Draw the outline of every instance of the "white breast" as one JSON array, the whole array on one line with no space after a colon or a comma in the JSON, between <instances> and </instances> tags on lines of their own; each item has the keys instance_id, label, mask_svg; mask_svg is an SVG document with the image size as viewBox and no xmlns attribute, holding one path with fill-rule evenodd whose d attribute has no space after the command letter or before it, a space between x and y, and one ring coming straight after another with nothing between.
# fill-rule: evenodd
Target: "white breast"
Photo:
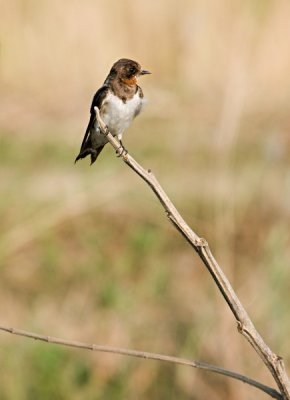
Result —
<instances>
[{"instance_id":1,"label":"white breast","mask_svg":"<svg viewBox=\"0 0 290 400\"><path fill-rule=\"evenodd\" d=\"M144 103L143 99L141 99L138 92L134 95L132 99L128 100L124 103L121 99L110 92L107 97L103 104L102 109L101 116L111 132L114 136L118 136L121 140L124 131L128 128L132 121L140 112Z\"/></svg>"}]
</instances>

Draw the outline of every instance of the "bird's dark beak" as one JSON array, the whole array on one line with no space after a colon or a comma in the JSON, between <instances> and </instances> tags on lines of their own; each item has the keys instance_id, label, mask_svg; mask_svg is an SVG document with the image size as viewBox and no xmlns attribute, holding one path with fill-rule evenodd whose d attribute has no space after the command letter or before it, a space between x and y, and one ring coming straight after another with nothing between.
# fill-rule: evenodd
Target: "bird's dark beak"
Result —
<instances>
[{"instance_id":1,"label":"bird's dark beak","mask_svg":"<svg viewBox=\"0 0 290 400\"><path fill-rule=\"evenodd\" d=\"M143 75L150 74L152 73L147 70L141 70L140 75Z\"/></svg>"}]
</instances>

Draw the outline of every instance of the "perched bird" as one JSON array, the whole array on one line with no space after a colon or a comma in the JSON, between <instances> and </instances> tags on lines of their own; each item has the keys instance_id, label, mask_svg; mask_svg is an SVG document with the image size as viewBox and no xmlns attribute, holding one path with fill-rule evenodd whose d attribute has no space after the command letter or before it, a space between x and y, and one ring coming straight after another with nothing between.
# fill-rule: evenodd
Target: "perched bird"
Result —
<instances>
[{"instance_id":1,"label":"perched bird","mask_svg":"<svg viewBox=\"0 0 290 400\"><path fill-rule=\"evenodd\" d=\"M141 68L140 64L135 61L128 59L119 59L112 67L102 87L95 93L90 110L90 118L81 147L79 155L76 157L75 162L90 155L91 159L91 164L95 162L100 153L108 141L106 137L100 132L100 128L95 118L95 114L94 107L98 107L100 111L100 116L112 134L118 138L124 151L125 149L122 140L124 131L128 128L132 121L140 112L144 103L144 98L142 89L137 85L137 77L151 73Z\"/></svg>"}]
</instances>

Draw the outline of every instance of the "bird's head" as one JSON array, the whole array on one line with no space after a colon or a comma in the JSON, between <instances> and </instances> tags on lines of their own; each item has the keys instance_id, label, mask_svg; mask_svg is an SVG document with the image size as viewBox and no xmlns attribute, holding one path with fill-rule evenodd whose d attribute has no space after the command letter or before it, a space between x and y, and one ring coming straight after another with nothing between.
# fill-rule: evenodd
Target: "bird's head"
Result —
<instances>
[{"instance_id":1,"label":"bird's head","mask_svg":"<svg viewBox=\"0 0 290 400\"><path fill-rule=\"evenodd\" d=\"M141 68L140 64L135 61L128 59L121 59L114 63L114 64L112 68L111 67L110 75L112 75L123 82L124 83L128 85L134 85L137 83L137 79L138 77L143 75L150 74L150 72Z\"/></svg>"}]
</instances>

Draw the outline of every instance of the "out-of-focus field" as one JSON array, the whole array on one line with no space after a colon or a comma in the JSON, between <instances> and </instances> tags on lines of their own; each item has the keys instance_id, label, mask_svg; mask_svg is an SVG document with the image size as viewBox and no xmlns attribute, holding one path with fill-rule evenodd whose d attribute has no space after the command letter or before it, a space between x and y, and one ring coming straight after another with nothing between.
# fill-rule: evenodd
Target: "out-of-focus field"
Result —
<instances>
[{"instance_id":1,"label":"out-of-focus field","mask_svg":"<svg viewBox=\"0 0 290 400\"><path fill-rule=\"evenodd\" d=\"M101 85L113 62L122 57L134 58L153 73L139 81L149 101L145 111L128 130L124 140L131 154L144 166L152 169L183 216L197 233L208 240L215 254L257 327L273 350L283 356L290 372L290 293L290 249L289 244L290 200L290 23L290 3L285 0L157 1L39 1L3 0L1 4L1 18L0 201L1 222L0 273L0 324L74 340L152 351L206 361L243 373L272 386L272 378L248 344L237 332L234 320L211 278L194 253L168 222L159 204L147 186L119 160L108 145L96 163L90 168L88 159L73 165L87 122L90 102L95 90ZM188 368L49 345L0 333L0 400L7 400L188 399L263 399L267 397L241 383Z\"/></svg>"}]
</instances>

